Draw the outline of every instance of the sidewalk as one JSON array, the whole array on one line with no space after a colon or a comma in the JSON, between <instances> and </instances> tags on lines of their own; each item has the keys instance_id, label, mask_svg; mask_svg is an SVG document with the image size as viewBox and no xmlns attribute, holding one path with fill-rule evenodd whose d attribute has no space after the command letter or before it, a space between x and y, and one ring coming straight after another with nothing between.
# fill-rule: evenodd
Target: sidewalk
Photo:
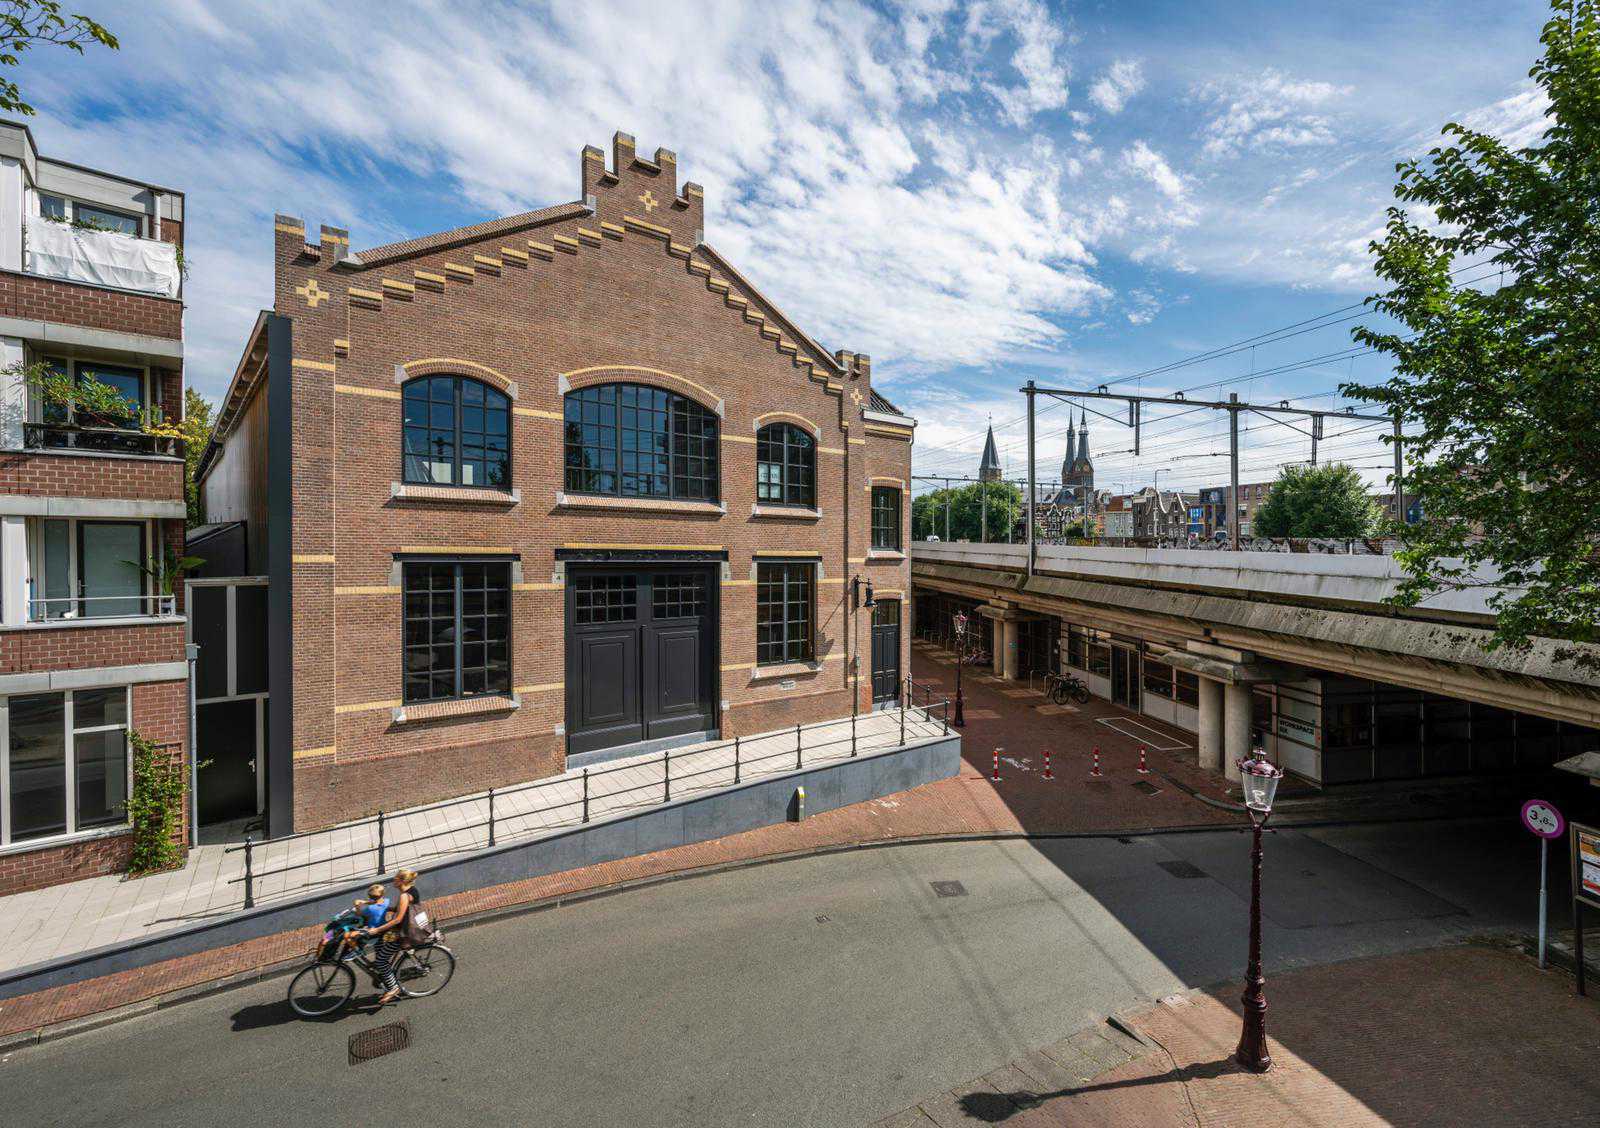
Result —
<instances>
[{"instance_id":1,"label":"sidewalk","mask_svg":"<svg viewBox=\"0 0 1600 1128\"><path fill-rule=\"evenodd\" d=\"M943 1128L997 1123L1019 1128L1135 1124L1143 1126L1268 1125L1328 1126L1452 1124L1483 1126L1592 1123L1600 1103L1600 1078L1593 1066L1600 1049L1600 1002L1576 997L1565 972L1540 972L1530 960L1503 947L1465 946L1336 964L1272 976L1267 985L1271 1072L1260 1076L1241 1071L1231 1060L1241 1025L1235 985L1169 998L1124 1020L1146 1044L1142 1045L1108 1026L1082 1032L877 1123L877 1128Z\"/></svg>"},{"instance_id":2,"label":"sidewalk","mask_svg":"<svg viewBox=\"0 0 1600 1128\"><path fill-rule=\"evenodd\" d=\"M736 778L748 780L796 770L797 751L808 767L898 747L901 736L901 714L897 711L862 714L853 729L850 719L747 737L738 746L718 741L672 751L669 781L660 752L624 759L497 792L495 806L496 842L531 840L584 821L593 822L687 796L732 787ZM0 972L134 939L243 909L245 854L234 844L201 845L182 869L132 880L113 874L0 898ZM379 876L377 824L363 820L324 832L261 843L252 850L255 903ZM387 814L383 873L488 847L490 808L486 793ZM904 739L912 743L943 736L943 724L907 709Z\"/></svg>"}]
</instances>

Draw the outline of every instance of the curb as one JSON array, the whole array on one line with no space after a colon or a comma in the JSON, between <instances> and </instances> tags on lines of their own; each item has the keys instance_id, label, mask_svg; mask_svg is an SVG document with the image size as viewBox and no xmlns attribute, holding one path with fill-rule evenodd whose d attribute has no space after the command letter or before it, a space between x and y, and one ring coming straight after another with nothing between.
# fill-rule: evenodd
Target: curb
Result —
<instances>
[{"instance_id":1,"label":"curb","mask_svg":"<svg viewBox=\"0 0 1600 1128\"><path fill-rule=\"evenodd\" d=\"M1249 825L1207 824L1198 826L1148 827L1095 831L950 833L835 844L720 862L641 877L511 905L487 909L441 922L447 933L682 881L794 861L877 849L970 842L1055 841L1127 838L1226 832L1244 833ZM0 1037L0 1054L96 1030L139 1016L285 976L303 966L304 960L300 956L191 985L103 1011ZM1366 825L1398 819L1353 819L1291 824L1293 829ZM1105 1022L1143 1044L1147 1041L1119 1014L1107 1016Z\"/></svg>"}]
</instances>

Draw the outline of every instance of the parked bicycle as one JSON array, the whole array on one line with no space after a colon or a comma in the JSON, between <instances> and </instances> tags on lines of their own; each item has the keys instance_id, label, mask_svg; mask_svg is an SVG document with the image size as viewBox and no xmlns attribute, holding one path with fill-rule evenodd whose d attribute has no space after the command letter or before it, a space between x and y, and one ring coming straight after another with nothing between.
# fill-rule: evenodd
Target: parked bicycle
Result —
<instances>
[{"instance_id":1,"label":"parked bicycle","mask_svg":"<svg viewBox=\"0 0 1600 1128\"><path fill-rule=\"evenodd\" d=\"M357 911L345 910L326 924L322 940L314 946L312 961L294 976L288 987L288 1002L294 1013L307 1018L327 1017L346 1005L354 994L357 982L355 968L365 971L375 988L383 986L371 959L350 934L362 924ZM427 997L438 993L451 980L456 962L453 952L442 943L442 932L435 931L433 941L407 949L398 956L393 968L403 996L413 998Z\"/></svg>"},{"instance_id":2,"label":"parked bicycle","mask_svg":"<svg viewBox=\"0 0 1600 1128\"><path fill-rule=\"evenodd\" d=\"M1088 703L1090 696L1089 690L1082 680L1073 675L1054 673L1047 673L1045 678L1047 695L1054 704L1064 704L1070 699L1080 705Z\"/></svg>"}]
</instances>

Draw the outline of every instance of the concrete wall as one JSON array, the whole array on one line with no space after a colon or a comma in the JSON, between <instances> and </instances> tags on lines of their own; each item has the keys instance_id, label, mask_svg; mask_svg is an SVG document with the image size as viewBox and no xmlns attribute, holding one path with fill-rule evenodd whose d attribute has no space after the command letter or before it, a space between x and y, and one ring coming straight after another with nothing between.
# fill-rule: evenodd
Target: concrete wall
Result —
<instances>
[{"instance_id":1,"label":"concrete wall","mask_svg":"<svg viewBox=\"0 0 1600 1128\"><path fill-rule=\"evenodd\" d=\"M430 900L446 895L569 870L728 835L786 821L796 787L805 787L808 815L889 795L959 774L961 738L953 736L750 783L731 789L693 797L621 818L574 827L548 838L503 845L424 868L419 884ZM0 974L0 999L7 998L319 923L342 911L373 878L369 875L351 884L166 932L132 944L112 946Z\"/></svg>"}]
</instances>

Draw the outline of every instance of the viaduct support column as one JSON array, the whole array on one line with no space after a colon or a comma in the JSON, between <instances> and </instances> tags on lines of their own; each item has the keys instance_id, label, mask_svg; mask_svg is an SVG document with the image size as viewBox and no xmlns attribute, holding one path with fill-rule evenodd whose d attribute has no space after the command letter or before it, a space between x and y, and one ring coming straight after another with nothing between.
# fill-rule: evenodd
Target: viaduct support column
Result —
<instances>
[{"instance_id":1,"label":"viaduct support column","mask_svg":"<svg viewBox=\"0 0 1600 1128\"><path fill-rule=\"evenodd\" d=\"M1018 639L1018 624L1015 619L1007 618L998 622L1001 647L1000 674L1006 680L1015 681L1018 677L1019 656Z\"/></svg>"},{"instance_id":2,"label":"viaduct support column","mask_svg":"<svg viewBox=\"0 0 1600 1128\"><path fill-rule=\"evenodd\" d=\"M1241 777L1236 762L1248 758L1251 750L1251 733L1253 718L1251 689L1248 685L1229 683L1224 686L1224 729L1223 768L1227 779L1237 781Z\"/></svg>"},{"instance_id":3,"label":"viaduct support column","mask_svg":"<svg viewBox=\"0 0 1600 1128\"><path fill-rule=\"evenodd\" d=\"M1224 690L1223 683L1202 676L1198 678L1198 766L1204 770L1223 771L1224 721Z\"/></svg>"}]
</instances>

